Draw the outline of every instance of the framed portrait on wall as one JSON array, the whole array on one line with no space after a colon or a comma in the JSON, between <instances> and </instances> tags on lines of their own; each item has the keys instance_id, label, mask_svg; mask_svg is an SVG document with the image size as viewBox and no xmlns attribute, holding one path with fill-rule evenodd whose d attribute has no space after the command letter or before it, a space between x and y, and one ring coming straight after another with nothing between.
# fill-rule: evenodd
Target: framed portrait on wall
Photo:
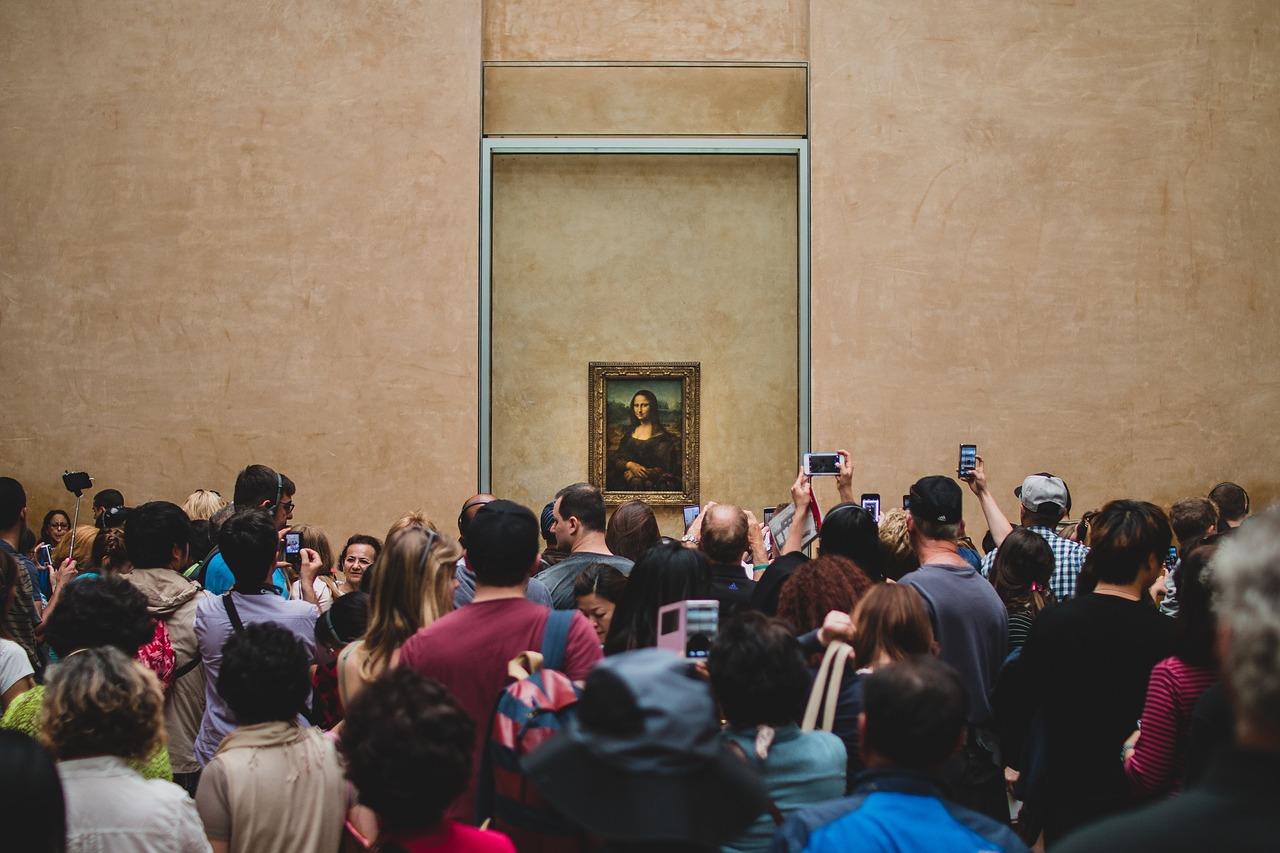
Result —
<instances>
[{"instance_id":1,"label":"framed portrait on wall","mask_svg":"<svg viewBox=\"0 0 1280 853\"><path fill-rule=\"evenodd\" d=\"M591 362L589 368L589 480L602 489L607 505L638 499L653 505L689 505L698 503L699 454L699 363L611 363Z\"/></svg>"}]
</instances>

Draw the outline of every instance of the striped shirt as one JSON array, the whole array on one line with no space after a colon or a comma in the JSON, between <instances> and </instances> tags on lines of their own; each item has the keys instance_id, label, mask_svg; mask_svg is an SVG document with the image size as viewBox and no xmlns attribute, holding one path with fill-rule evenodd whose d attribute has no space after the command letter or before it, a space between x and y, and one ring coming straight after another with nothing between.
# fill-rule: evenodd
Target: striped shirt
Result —
<instances>
[{"instance_id":1,"label":"striped shirt","mask_svg":"<svg viewBox=\"0 0 1280 853\"><path fill-rule=\"evenodd\" d=\"M1141 720L1141 733L1132 756L1126 764L1126 771L1133 794L1145 799L1163 796L1181 790L1185 770L1186 752L1192 714L1199 697L1219 679L1216 670L1192 666L1175 657L1169 657L1156 664L1152 670Z\"/></svg>"},{"instance_id":2,"label":"striped shirt","mask_svg":"<svg viewBox=\"0 0 1280 853\"><path fill-rule=\"evenodd\" d=\"M1087 546L1058 536L1050 527L1032 526L1027 528L1043 536L1049 544L1055 559L1055 569L1049 581L1049 587L1059 602L1075 596L1078 576L1083 567L1085 558L1089 550ZM989 578L998 548L985 555L980 569L983 576Z\"/></svg>"}]
</instances>

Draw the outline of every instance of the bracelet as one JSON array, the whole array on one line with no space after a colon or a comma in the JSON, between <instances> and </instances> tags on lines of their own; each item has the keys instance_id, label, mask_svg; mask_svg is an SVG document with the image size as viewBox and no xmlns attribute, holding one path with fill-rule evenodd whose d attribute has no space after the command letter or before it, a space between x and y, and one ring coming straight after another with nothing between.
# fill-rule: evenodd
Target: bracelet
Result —
<instances>
[{"instance_id":1,"label":"bracelet","mask_svg":"<svg viewBox=\"0 0 1280 853\"><path fill-rule=\"evenodd\" d=\"M1130 753L1136 751L1136 746L1127 744L1122 747L1120 758L1122 765Z\"/></svg>"},{"instance_id":2,"label":"bracelet","mask_svg":"<svg viewBox=\"0 0 1280 853\"><path fill-rule=\"evenodd\" d=\"M695 544L699 544L699 539L691 534L685 534L682 538L682 542Z\"/></svg>"},{"instance_id":3,"label":"bracelet","mask_svg":"<svg viewBox=\"0 0 1280 853\"><path fill-rule=\"evenodd\" d=\"M757 564L753 566L753 571L758 571L766 569L769 567L770 563L766 562L766 563Z\"/></svg>"}]
</instances>

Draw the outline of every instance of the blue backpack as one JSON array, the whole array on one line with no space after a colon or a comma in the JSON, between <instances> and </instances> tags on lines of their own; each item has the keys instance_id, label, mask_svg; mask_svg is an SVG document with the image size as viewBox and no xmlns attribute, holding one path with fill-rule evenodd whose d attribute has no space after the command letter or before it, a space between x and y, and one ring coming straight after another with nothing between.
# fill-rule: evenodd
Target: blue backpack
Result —
<instances>
[{"instance_id":1,"label":"blue backpack","mask_svg":"<svg viewBox=\"0 0 1280 853\"><path fill-rule=\"evenodd\" d=\"M490 721L478 782L477 805L478 824L490 820L490 828L507 834L521 853L562 853L587 849L585 835L559 814L521 770L521 758L564 730L575 718L581 690L561 671L574 610L551 610L545 627L541 653L523 652L509 663L509 672L515 680L502 690Z\"/></svg>"}]
</instances>

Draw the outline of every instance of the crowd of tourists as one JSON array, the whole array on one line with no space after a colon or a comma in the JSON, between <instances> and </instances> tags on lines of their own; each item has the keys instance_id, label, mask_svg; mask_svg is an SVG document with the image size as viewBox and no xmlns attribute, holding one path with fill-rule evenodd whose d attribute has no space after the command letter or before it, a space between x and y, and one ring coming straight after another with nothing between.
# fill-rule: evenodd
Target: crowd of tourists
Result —
<instances>
[{"instance_id":1,"label":"crowd of tourists","mask_svg":"<svg viewBox=\"0 0 1280 853\"><path fill-rule=\"evenodd\" d=\"M1002 513L982 458L962 479L925 475L909 487L905 508L880 513L853 500L853 460L842 451L835 481L841 502L819 514L805 473L791 483L790 526L782 532L729 502L707 502L678 539L663 537L651 506L633 500L608 511L600 488L584 482L563 487L538 511L487 493L470 497L449 525L410 510L381 531L330 531L294 522L296 483L263 464L241 470L229 503L215 490L130 506L117 489L95 494L92 523L56 507L32 530L23 485L0 476L0 786L6 849L29 851L395 851L727 851L1280 850L1280 530L1280 509L1253 514L1244 488L1228 482L1165 506L1119 498L1075 514L1067 483L1050 473L1029 474L1014 491L1019 517ZM964 488L975 495L989 533L977 544L965 534Z\"/></svg>"}]
</instances>

